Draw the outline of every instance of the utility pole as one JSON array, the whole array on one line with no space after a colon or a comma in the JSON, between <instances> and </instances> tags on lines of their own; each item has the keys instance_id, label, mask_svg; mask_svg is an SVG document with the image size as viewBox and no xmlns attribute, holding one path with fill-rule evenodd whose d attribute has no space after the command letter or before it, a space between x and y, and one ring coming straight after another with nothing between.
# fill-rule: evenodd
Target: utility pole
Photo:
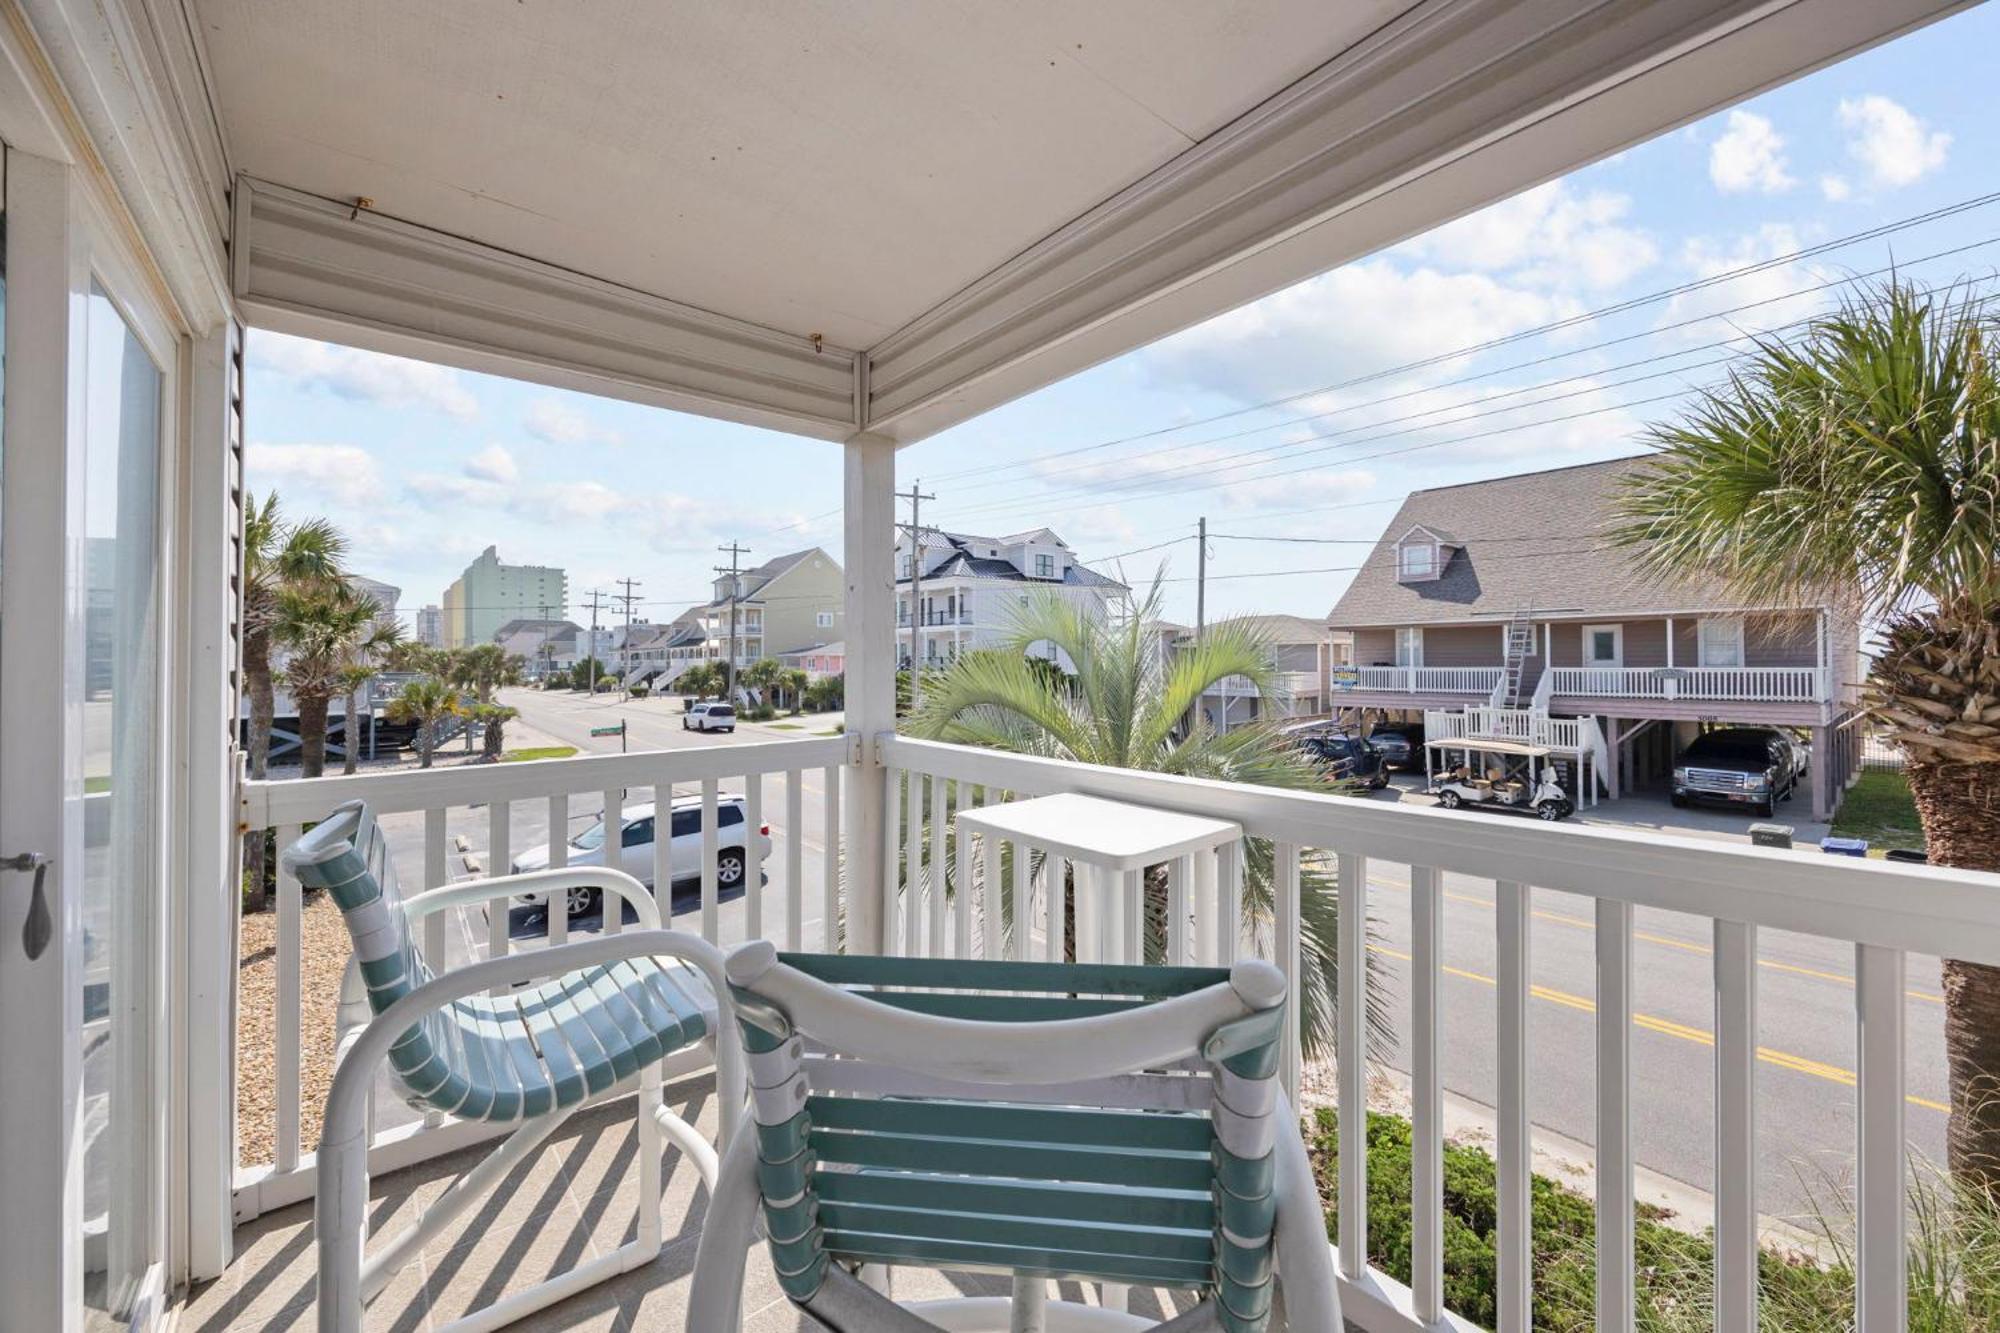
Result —
<instances>
[{"instance_id":1,"label":"utility pole","mask_svg":"<svg viewBox=\"0 0 2000 1333\"><path fill-rule=\"evenodd\" d=\"M911 521L907 528L912 542L910 610L911 632L911 665L910 672L912 709L921 702L921 665L920 644L922 563L920 507L923 500L934 500L936 495L921 493L919 479L913 479L911 490L907 493L897 492L897 498L911 502Z\"/></svg>"},{"instance_id":2,"label":"utility pole","mask_svg":"<svg viewBox=\"0 0 2000 1333\"><path fill-rule=\"evenodd\" d=\"M1198 519L1198 556L1196 634L1197 644L1203 639L1205 628L1205 594L1206 568L1208 551L1206 534L1207 530L1206 518L1203 516Z\"/></svg>"},{"instance_id":3,"label":"utility pole","mask_svg":"<svg viewBox=\"0 0 2000 1333\"><path fill-rule=\"evenodd\" d=\"M588 608L591 613L590 635L584 660L591 664L591 674L589 690L593 695L597 692L597 676L595 650L597 644L598 620L599 612L605 607L605 600L601 591L593 590Z\"/></svg>"},{"instance_id":4,"label":"utility pole","mask_svg":"<svg viewBox=\"0 0 2000 1333\"><path fill-rule=\"evenodd\" d=\"M615 581L625 590L613 599L623 603L625 638L622 650L628 653L626 671L621 674L621 682L625 674L629 674L629 658L633 608L637 601L636 590L640 583L628 577Z\"/></svg>"},{"instance_id":5,"label":"utility pole","mask_svg":"<svg viewBox=\"0 0 2000 1333\"><path fill-rule=\"evenodd\" d=\"M718 550L730 556L731 564L726 570L719 565L715 567L716 572L729 574L729 629L725 667L724 699L734 703L737 668L736 664L738 628L739 557L750 549L732 541L728 545L718 546Z\"/></svg>"}]
</instances>

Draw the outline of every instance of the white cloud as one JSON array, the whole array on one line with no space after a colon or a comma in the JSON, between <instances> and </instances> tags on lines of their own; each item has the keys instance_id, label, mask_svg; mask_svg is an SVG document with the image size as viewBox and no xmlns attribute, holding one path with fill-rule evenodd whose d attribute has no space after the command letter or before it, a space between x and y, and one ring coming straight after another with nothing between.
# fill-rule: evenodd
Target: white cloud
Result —
<instances>
[{"instance_id":1,"label":"white cloud","mask_svg":"<svg viewBox=\"0 0 2000 1333\"><path fill-rule=\"evenodd\" d=\"M383 499L382 482L374 458L365 450L355 445L302 443L282 444L251 441L244 464L251 489L261 491L276 490L292 513L301 512L299 501L335 502L351 505L363 505Z\"/></svg>"},{"instance_id":2,"label":"white cloud","mask_svg":"<svg viewBox=\"0 0 2000 1333\"><path fill-rule=\"evenodd\" d=\"M1480 273L1444 273L1428 267L1409 271L1386 258L1357 262L1299 284L1165 340L1142 354L1148 374L1167 385L1209 390L1243 401L1264 401L1327 382L1352 379L1412 361L1441 355L1581 311L1573 297L1524 289Z\"/></svg>"},{"instance_id":3,"label":"white cloud","mask_svg":"<svg viewBox=\"0 0 2000 1333\"><path fill-rule=\"evenodd\" d=\"M1835 275L1808 262L1780 264L1673 298L1661 314L1661 324L1678 324L1713 312L1717 318L1689 324L1676 335L1690 341L1704 341L1772 328L1809 315L1826 302L1825 293L1807 290L1821 287ZM1804 243L1796 230L1784 224L1767 224L1727 240L1692 237L1683 248L1682 261L1693 277L1708 278L1797 251Z\"/></svg>"},{"instance_id":4,"label":"white cloud","mask_svg":"<svg viewBox=\"0 0 2000 1333\"><path fill-rule=\"evenodd\" d=\"M1870 182L1880 188L1896 188L1909 185L1944 165L1952 136L1947 132L1930 130L1923 121L1900 104L1884 96L1873 94L1854 99L1842 99L1837 108L1838 121L1848 134L1847 152L1865 171Z\"/></svg>"},{"instance_id":5,"label":"white cloud","mask_svg":"<svg viewBox=\"0 0 2000 1333\"><path fill-rule=\"evenodd\" d=\"M1851 186L1845 178L1837 174L1826 174L1821 176L1819 184L1824 198L1832 202L1844 201L1851 195Z\"/></svg>"},{"instance_id":6,"label":"white cloud","mask_svg":"<svg viewBox=\"0 0 2000 1333\"><path fill-rule=\"evenodd\" d=\"M1709 173L1714 186L1726 193L1746 192L1779 193L1791 188L1797 183L1788 171L1784 151L1785 140L1766 117L1738 109L1728 112L1724 133L1710 146Z\"/></svg>"},{"instance_id":7,"label":"white cloud","mask_svg":"<svg viewBox=\"0 0 2000 1333\"><path fill-rule=\"evenodd\" d=\"M468 459L463 468L464 474L471 479L511 485L519 480L519 468L512 454L502 445L495 442Z\"/></svg>"},{"instance_id":8,"label":"white cloud","mask_svg":"<svg viewBox=\"0 0 2000 1333\"><path fill-rule=\"evenodd\" d=\"M590 443L609 444L623 444L624 436L617 430L599 425L586 413L570 403L554 398L537 398L529 404L523 419L524 429L532 436L545 443L558 446L571 446Z\"/></svg>"},{"instance_id":9,"label":"white cloud","mask_svg":"<svg viewBox=\"0 0 2000 1333\"><path fill-rule=\"evenodd\" d=\"M248 346L253 366L286 378L305 388L319 388L346 399L389 407L423 407L466 420L477 415L478 402L457 371L433 364L267 332L254 332Z\"/></svg>"},{"instance_id":10,"label":"white cloud","mask_svg":"<svg viewBox=\"0 0 2000 1333\"><path fill-rule=\"evenodd\" d=\"M1626 195L1598 190L1579 193L1563 180L1533 188L1420 236L1400 247L1397 253L1446 268L1510 274L1515 282L1534 286L1608 288L1624 283L1658 261L1658 248L1647 232L1624 224L1632 203Z\"/></svg>"}]
</instances>

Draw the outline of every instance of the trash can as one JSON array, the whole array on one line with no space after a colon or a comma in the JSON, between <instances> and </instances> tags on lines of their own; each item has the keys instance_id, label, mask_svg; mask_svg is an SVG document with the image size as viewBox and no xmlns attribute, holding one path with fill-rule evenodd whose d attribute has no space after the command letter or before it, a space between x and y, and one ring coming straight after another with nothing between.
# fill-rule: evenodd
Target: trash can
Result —
<instances>
[{"instance_id":1,"label":"trash can","mask_svg":"<svg viewBox=\"0 0 2000 1333\"><path fill-rule=\"evenodd\" d=\"M1824 853L1832 855L1841 855L1855 857L1865 857L1869 846L1867 839L1836 837L1830 836L1822 839L1820 846Z\"/></svg>"},{"instance_id":2,"label":"trash can","mask_svg":"<svg viewBox=\"0 0 2000 1333\"><path fill-rule=\"evenodd\" d=\"M1790 849L1794 844L1794 826L1774 823L1757 823L1751 825L1748 832L1754 846Z\"/></svg>"}]
</instances>

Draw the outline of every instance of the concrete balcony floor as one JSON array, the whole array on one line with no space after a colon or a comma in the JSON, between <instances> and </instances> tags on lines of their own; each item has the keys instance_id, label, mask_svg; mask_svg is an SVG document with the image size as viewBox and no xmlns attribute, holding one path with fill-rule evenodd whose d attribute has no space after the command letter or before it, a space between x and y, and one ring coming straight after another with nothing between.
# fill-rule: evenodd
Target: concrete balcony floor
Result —
<instances>
[{"instance_id":1,"label":"concrete balcony floor","mask_svg":"<svg viewBox=\"0 0 2000 1333\"><path fill-rule=\"evenodd\" d=\"M632 1100L578 1114L400 1273L369 1307L366 1328L387 1333L419 1333L446 1324L512 1291L525 1289L635 1238L639 1176ZM307 1333L315 1328L316 1248L310 1201L259 1218L237 1229L234 1260L225 1274L192 1292L176 1326L185 1333ZM664 1248L652 1262L507 1327L526 1333L553 1331L680 1333L707 1196L693 1171L670 1146L665 1156ZM495 1145L487 1143L371 1181L371 1237L379 1240L399 1230ZM742 1309L744 1333L818 1333L819 1327L783 1298L761 1241L750 1252ZM895 1292L900 1299L1003 1294L1009 1287L1002 1277L909 1269L896 1271ZM713 1081L702 1077L668 1086L668 1102L712 1137L717 1125ZM1164 1317L1161 1294L1134 1290L1132 1311ZM1064 1299L1087 1299L1078 1283L1064 1283Z\"/></svg>"}]
</instances>

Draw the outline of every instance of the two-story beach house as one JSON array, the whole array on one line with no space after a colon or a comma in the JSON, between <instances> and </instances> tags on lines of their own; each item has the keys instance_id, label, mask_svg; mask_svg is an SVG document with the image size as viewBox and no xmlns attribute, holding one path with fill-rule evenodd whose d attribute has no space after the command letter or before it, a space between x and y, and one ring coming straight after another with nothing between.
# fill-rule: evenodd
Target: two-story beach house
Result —
<instances>
[{"instance_id":1,"label":"two-story beach house","mask_svg":"<svg viewBox=\"0 0 2000 1333\"><path fill-rule=\"evenodd\" d=\"M1279 614L1262 614L1233 618L1269 645L1275 669L1274 691L1268 697L1244 677L1229 677L1215 683L1202 696L1200 707L1205 718L1217 731L1225 732L1257 720L1303 720L1327 714L1335 669L1352 665L1352 635L1330 631L1323 622L1307 617ZM1175 626L1175 631L1164 643L1164 650L1170 653L1195 642L1194 630Z\"/></svg>"},{"instance_id":2,"label":"two-story beach house","mask_svg":"<svg viewBox=\"0 0 2000 1333\"><path fill-rule=\"evenodd\" d=\"M1130 591L1125 583L1080 564L1066 541L1045 527L998 538L926 528L917 542L907 530L896 542L896 584L899 669L908 669L913 656L934 668L969 650L998 646L1014 632L1016 616L1036 589L1054 590L1103 619ZM918 604L912 610L912 587Z\"/></svg>"},{"instance_id":3,"label":"two-story beach house","mask_svg":"<svg viewBox=\"0 0 2000 1333\"><path fill-rule=\"evenodd\" d=\"M1525 733L1569 756L1586 775L1579 796L1623 794L1668 783L1675 755L1702 730L1719 724L1791 729L1810 742L1811 810L1816 819L1830 816L1858 762L1859 737L1854 728L1860 633L1857 611L1831 596L1811 604L1747 605L1697 569L1669 583L1647 577L1609 535L1616 492L1639 460L1627 458L1414 492L1407 498L1329 616L1331 627L1354 635L1354 667L1335 673L1333 700L1339 708L1428 715L1433 734Z\"/></svg>"},{"instance_id":4,"label":"two-story beach house","mask_svg":"<svg viewBox=\"0 0 2000 1333\"><path fill-rule=\"evenodd\" d=\"M714 599L699 611L705 632L703 659L721 661L728 657L733 632L736 666L740 669L768 656L778 656L842 639L844 585L840 565L819 547L789 553L733 575L726 571L716 577Z\"/></svg>"}]
</instances>

